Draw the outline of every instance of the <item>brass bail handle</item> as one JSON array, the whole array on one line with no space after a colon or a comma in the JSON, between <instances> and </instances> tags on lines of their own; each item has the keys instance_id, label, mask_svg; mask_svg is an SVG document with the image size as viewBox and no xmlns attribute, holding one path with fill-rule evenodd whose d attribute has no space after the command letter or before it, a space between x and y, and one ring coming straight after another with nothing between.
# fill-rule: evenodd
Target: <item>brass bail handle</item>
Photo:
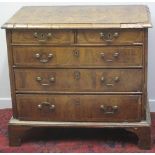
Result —
<instances>
[{"instance_id":1,"label":"brass bail handle","mask_svg":"<svg viewBox=\"0 0 155 155\"><path fill-rule=\"evenodd\" d=\"M43 82L44 79L42 77L38 76L37 75L36 80L40 85L45 86L50 86L51 84L55 82L55 77L53 76L49 78L47 83Z\"/></svg>"},{"instance_id":2,"label":"brass bail handle","mask_svg":"<svg viewBox=\"0 0 155 155\"><path fill-rule=\"evenodd\" d=\"M110 106L100 105L100 109L105 113L103 114L116 114L114 113L118 112L118 106L117 105L113 106Z\"/></svg>"},{"instance_id":3,"label":"brass bail handle","mask_svg":"<svg viewBox=\"0 0 155 155\"><path fill-rule=\"evenodd\" d=\"M33 36L40 42L45 42L50 38L52 37L52 33L44 33L40 32L42 33L36 32L34 32Z\"/></svg>"},{"instance_id":4,"label":"brass bail handle","mask_svg":"<svg viewBox=\"0 0 155 155\"><path fill-rule=\"evenodd\" d=\"M117 76L112 79L113 83L107 83L105 82L109 80L106 80L104 76L101 77L101 82L105 84L105 86L114 86L116 82L117 83L118 83L120 79L118 76Z\"/></svg>"},{"instance_id":5,"label":"brass bail handle","mask_svg":"<svg viewBox=\"0 0 155 155\"><path fill-rule=\"evenodd\" d=\"M111 42L118 37L119 37L119 33L117 32L112 33L110 32L106 33L102 32L100 34L100 38L106 42L110 43Z\"/></svg>"},{"instance_id":6,"label":"brass bail handle","mask_svg":"<svg viewBox=\"0 0 155 155\"><path fill-rule=\"evenodd\" d=\"M119 52L117 52L113 53L113 54L111 59L106 59L105 53L103 52L99 53L101 54L101 57L104 61L109 62L113 62L113 61L118 59L115 59L119 57Z\"/></svg>"},{"instance_id":7,"label":"brass bail handle","mask_svg":"<svg viewBox=\"0 0 155 155\"><path fill-rule=\"evenodd\" d=\"M38 109L42 110L44 107L48 107L50 110L54 110L55 109L55 105L48 102L43 102L40 104L38 104Z\"/></svg>"},{"instance_id":8,"label":"brass bail handle","mask_svg":"<svg viewBox=\"0 0 155 155\"><path fill-rule=\"evenodd\" d=\"M53 57L53 54L51 53L47 54L49 55L37 53L35 55L36 60L37 59L42 63L46 63L50 61Z\"/></svg>"}]
</instances>

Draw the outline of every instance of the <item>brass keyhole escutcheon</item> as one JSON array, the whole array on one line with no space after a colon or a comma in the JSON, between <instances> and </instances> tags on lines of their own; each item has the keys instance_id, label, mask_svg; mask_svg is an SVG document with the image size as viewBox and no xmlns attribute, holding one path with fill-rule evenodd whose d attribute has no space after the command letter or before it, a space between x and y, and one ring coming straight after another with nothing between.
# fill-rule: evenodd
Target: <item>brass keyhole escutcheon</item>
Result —
<instances>
[{"instance_id":1,"label":"brass keyhole escutcheon","mask_svg":"<svg viewBox=\"0 0 155 155\"><path fill-rule=\"evenodd\" d=\"M73 54L75 57L79 57L80 55L80 51L78 49L74 49L76 50L73 50Z\"/></svg>"},{"instance_id":2,"label":"brass keyhole escutcheon","mask_svg":"<svg viewBox=\"0 0 155 155\"><path fill-rule=\"evenodd\" d=\"M75 71L74 74L74 78L77 80L79 80L81 75L80 76L80 72L79 71Z\"/></svg>"}]
</instances>

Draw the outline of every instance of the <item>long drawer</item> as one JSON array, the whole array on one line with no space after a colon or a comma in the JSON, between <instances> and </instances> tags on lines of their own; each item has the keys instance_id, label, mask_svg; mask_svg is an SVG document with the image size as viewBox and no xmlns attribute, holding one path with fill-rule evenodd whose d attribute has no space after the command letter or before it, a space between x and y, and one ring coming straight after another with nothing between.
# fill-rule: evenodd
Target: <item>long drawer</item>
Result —
<instances>
[{"instance_id":1,"label":"long drawer","mask_svg":"<svg viewBox=\"0 0 155 155\"><path fill-rule=\"evenodd\" d=\"M77 42L80 44L98 44L117 45L131 45L135 43L143 43L143 35L144 33L142 29L100 29L96 30L80 30L78 31L78 35Z\"/></svg>"},{"instance_id":2,"label":"long drawer","mask_svg":"<svg viewBox=\"0 0 155 155\"><path fill-rule=\"evenodd\" d=\"M17 44L69 44L74 43L74 34L72 30L16 30L12 31L12 43Z\"/></svg>"},{"instance_id":3,"label":"long drawer","mask_svg":"<svg viewBox=\"0 0 155 155\"><path fill-rule=\"evenodd\" d=\"M47 121L105 121L109 122L134 121L140 121L141 117L141 96L135 95L22 95L18 94L20 95L16 95L17 106L18 110L18 118L22 120L26 120Z\"/></svg>"},{"instance_id":4,"label":"long drawer","mask_svg":"<svg viewBox=\"0 0 155 155\"><path fill-rule=\"evenodd\" d=\"M90 69L16 69L14 70L15 74L15 80L16 90L21 91L70 91L72 92L81 91L95 92L93 91L110 92L141 92L142 90L142 83L143 81L142 70L140 69Z\"/></svg>"},{"instance_id":5,"label":"long drawer","mask_svg":"<svg viewBox=\"0 0 155 155\"><path fill-rule=\"evenodd\" d=\"M42 47L42 46L38 47L34 46L14 46L13 49L13 56L14 64L17 66L29 66L36 67L34 66L43 67L64 67L68 66L73 67L109 67L109 66L114 67L134 67L132 66L138 67L142 66L142 57L143 51L141 46L128 46L106 47L58 47L46 46Z\"/></svg>"}]
</instances>

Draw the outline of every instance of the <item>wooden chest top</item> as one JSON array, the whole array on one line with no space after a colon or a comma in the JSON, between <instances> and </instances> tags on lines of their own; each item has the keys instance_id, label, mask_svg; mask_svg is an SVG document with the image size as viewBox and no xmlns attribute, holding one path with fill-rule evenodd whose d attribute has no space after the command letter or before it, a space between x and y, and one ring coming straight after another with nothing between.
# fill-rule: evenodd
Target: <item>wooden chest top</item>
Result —
<instances>
[{"instance_id":1,"label":"wooden chest top","mask_svg":"<svg viewBox=\"0 0 155 155\"><path fill-rule=\"evenodd\" d=\"M150 16L147 6L141 5L133 5L111 6L105 5L107 6L38 6L24 7L19 10L11 19L2 26L2 28L10 29L17 28L28 28L33 29L40 28L38 29L45 28L70 28L74 29L75 28L140 28L151 27Z\"/></svg>"}]
</instances>

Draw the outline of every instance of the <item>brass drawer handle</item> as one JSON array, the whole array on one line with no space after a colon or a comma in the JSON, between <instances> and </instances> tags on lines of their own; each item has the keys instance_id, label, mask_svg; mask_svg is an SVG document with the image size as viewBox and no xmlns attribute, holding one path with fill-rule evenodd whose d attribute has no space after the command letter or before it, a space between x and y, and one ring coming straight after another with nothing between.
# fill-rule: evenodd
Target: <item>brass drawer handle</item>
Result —
<instances>
[{"instance_id":1,"label":"brass drawer handle","mask_svg":"<svg viewBox=\"0 0 155 155\"><path fill-rule=\"evenodd\" d=\"M73 54L75 57L79 57L80 55L80 51L76 49L74 51L73 49Z\"/></svg>"},{"instance_id":2,"label":"brass drawer handle","mask_svg":"<svg viewBox=\"0 0 155 155\"><path fill-rule=\"evenodd\" d=\"M44 83L43 81L43 77L42 79L39 75L37 78L36 76L36 80L40 85L45 86L49 86L53 83L55 82L55 77L54 76L49 78L47 83Z\"/></svg>"},{"instance_id":3,"label":"brass drawer handle","mask_svg":"<svg viewBox=\"0 0 155 155\"><path fill-rule=\"evenodd\" d=\"M105 86L114 86L115 84L115 83L119 82L120 78L118 77L117 76L112 79L113 82L111 83L106 83L107 80L106 80L104 76L101 77L101 82L105 84Z\"/></svg>"},{"instance_id":4,"label":"brass drawer handle","mask_svg":"<svg viewBox=\"0 0 155 155\"><path fill-rule=\"evenodd\" d=\"M116 114L114 113L118 112L118 106L114 105L116 106L110 106L100 105L100 109L105 113L103 114Z\"/></svg>"},{"instance_id":5,"label":"brass drawer handle","mask_svg":"<svg viewBox=\"0 0 155 155\"><path fill-rule=\"evenodd\" d=\"M53 54L51 53L47 54L49 55L37 53L35 55L36 60L37 59L42 63L46 63L50 61L53 57Z\"/></svg>"},{"instance_id":6,"label":"brass drawer handle","mask_svg":"<svg viewBox=\"0 0 155 155\"><path fill-rule=\"evenodd\" d=\"M105 41L109 43L111 42L118 37L119 37L119 33L117 32L112 33L110 32L106 33L102 32L100 34L100 38Z\"/></svg>"},{"instance_id":7,"label":"brass drawer handle","mask_svg":"<svg viewBox=\"0 0 155 155\"><path fill-rule=\"evenodd\" d=\"M46 42L50 37L51 39L52 33L42 33L34 32L33 36L40 42Z\"/></svg>"},{"instance_id":8,"label":"brass drawer handle","mask_svg":"<svg viewBox=\"0 0 155 155\"><path fill-rule=\"evenodd\" d=\"M99 53L101 54L101 57L104 61L109 62L114 62L112 61L116 60L117 57L118 59L119 54L120 53L116 52L113 54L111 59L106 59L105 57L105 53L103 52Z\"/></svg>"},{"instance_id":9,"label":"brass drawer handle","mask_svg":"<svg viewBox=\"0 0 155 155\"><path fill-rule=\"evenodd\" d=\"M55 109L55 105L53 104L48 103L50 102L43 102L40 104L38 104L38 109L42 110L44 107L48 107L50 110L54 110Z\"/></svg>"}]
</instances>

